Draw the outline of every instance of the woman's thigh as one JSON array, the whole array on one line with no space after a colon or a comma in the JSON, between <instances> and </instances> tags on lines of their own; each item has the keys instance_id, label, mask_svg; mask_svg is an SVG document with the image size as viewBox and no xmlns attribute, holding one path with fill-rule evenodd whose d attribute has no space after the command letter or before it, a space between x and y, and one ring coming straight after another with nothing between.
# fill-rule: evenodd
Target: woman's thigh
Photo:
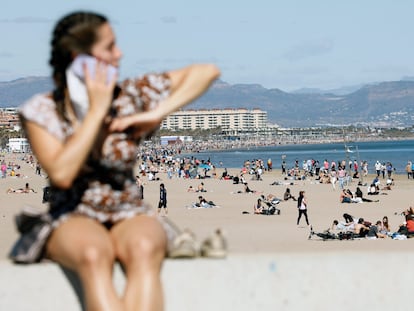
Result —
<instances>
[{"instance_id":1,"label":"woman's thigh","mask_svg":"<svg viewBox=\"0 0 414 311\"><path fill-rule=\"evenodd\" d=\"M73 270L77 270L80 264L86 260L93 261L105 259L109 261L114 261L114 250L113 243L108 230L103 225L96 221L82 216L73 216L66 220L55 229L47 243L47 256L53 260Z\"/></svg>"},{"instance_id":2,"label":"woman's thigh","mask_svg":"<svg viewBox=\"0 0 414 311\"><path fill-rule=\"evenodd\" d=\"M153 216L140 215L129 219L124 220L114 226L110 232L114 243L116 256L123 264L127 264L133 261L135 262L140 260L153 259L156 257L160 260L164 258L166 250L167 240L166 234L160 222Z\"/></svg>"}]
</instances>

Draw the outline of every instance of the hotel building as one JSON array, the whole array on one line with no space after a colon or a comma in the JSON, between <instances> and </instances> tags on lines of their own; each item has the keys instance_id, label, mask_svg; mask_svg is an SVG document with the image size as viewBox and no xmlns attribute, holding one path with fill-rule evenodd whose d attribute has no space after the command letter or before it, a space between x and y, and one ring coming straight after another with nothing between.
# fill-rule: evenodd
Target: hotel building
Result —
<instances>
[{"instance_id":1,"label":"hotel building","mask_svg":"<svg viewBox=\"0 0 414 311\"><path fill-rule=\"evenodd\" d=\"M267 128L267 112L261 110L256 108L252 109L238 108L240 109L213 109L209 110L205 109L197 110L184 110L173 113L163 120L161 125L161 129L176 130L180 130L185 129L190 130L201 129L205 130L219 128L226 131L232 130L239 131L247 131Z\"/></svg>"}]
</instances>

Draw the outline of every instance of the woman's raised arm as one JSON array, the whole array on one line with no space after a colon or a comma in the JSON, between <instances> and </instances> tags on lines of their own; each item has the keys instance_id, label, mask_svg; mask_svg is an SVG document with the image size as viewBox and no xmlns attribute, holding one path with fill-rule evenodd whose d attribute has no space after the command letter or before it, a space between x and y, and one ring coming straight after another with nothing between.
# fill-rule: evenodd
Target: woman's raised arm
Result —
<instances>
[{"instance_id":1,"label":"woman's raised arm","mask_svg":"<svg viewBox=\"0 0 414 311\"><path fill-rule=\"evenodd\" d=\"M208 89L215 79L219 77L220 73L219 69L214 65L210 64L194 64L184 68L168 72L171 82L171 93L169 97L159 103L155 109L145 112L125 117L115 119L111 124L110 131L122 131L132 126L137 128L137 135L150 132L157 127L165 117L181 108L200 96Z\"/></svg>"}]
</instances>

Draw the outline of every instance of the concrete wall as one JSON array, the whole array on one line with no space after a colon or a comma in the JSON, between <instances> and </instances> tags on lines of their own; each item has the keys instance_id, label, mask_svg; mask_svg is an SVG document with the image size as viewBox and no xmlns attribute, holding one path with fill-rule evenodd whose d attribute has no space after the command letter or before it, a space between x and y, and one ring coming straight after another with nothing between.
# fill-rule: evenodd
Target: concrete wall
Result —
<instances>
[{"instance_id":1,"label":"concrete wall","mask_svg":"<svg viewBox=\"0 0 414 311\"><path fill-rule=\"evenodd\" d=\"M162 276L164 284L167 311L248 310L336 310L411 310L414 253L327 253L321 254L298 253L286 254L235 255L223 260L198 259L194 260L166 260ZM70 284L59 266L51 263L26 266L19 266L3 260L0 264L0 310L27 311L67 311L81 310L78 300ZM114 281L120 292L124 285L123 273L116 267Z\"/></svg>"}]
</instances>

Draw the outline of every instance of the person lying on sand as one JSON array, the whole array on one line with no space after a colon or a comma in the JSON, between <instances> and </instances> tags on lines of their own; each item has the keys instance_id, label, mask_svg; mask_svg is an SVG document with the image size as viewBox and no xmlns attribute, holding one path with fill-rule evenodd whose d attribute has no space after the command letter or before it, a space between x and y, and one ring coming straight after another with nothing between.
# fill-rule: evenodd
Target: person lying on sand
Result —
<instances>
[{"instance_id":1,"label":"person lying on sand","mask_svg":"<svg viewBox=\"0 0 414 311\"><path fill-rule=\"evenodd\" d=\"M16 189L10 188L7 189L6 193L38 193L32 188L30 188L29 183L26 183L25 186L25 188L20 188Z\"/></svg>"},{"instance_id":2,"label":"person lying on sand","mask_svg":"<svg viewBox=\"0 0 414 311\"><path fill-rule=\"evenodd\" d=\"M250 193L259 194L263 192L261 192L250 189L247 182L245 183L244 184L244 191L239 191L236 193Z\"/></svg>"},{"instance_id":3,"label":"person lying on sand","mask_svg":"<svg viewBox=\"0 0 414 311\"><path fill-rule=\"evenodd\" d=\"M198 198L199 202L197 203L193 203L194 208L195 207L210 208L217 206L216 205L213 201L207 201L203 196L199 196Z\"/></svg>"}]
</instances>

